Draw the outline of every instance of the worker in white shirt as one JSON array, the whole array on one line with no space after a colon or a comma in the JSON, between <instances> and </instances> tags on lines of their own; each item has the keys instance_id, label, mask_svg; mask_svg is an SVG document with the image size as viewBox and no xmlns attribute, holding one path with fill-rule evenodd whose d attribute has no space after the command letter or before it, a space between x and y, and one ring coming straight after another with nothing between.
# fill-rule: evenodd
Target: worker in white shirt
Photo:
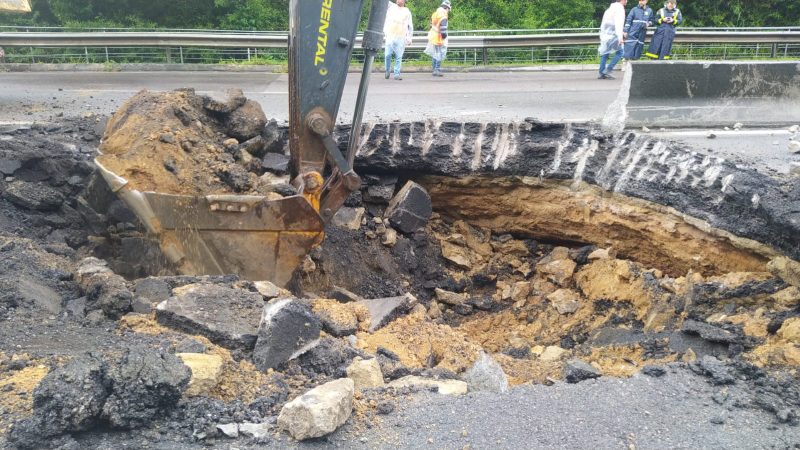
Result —
<instances>
[{"instance_id":1,"label":"worker in white shirt","mask_svg":"<svg viewBox=\"0 0 800 450\"><path fill-rule=\"evenodd\" d=\"M385 41L385 78L389 79L392 72L392 59L393 55L395 59L393 74L395 80L403 80L400 74L402 62L402 59L406 45L411 45L413 34L413 21L411 12L406 6L406 0L396 0L396 4L389 1L389 7L384 27Z\"/></svg>"},{"instance_id":2,"label":"worker in white shirt","mask_svg":"<svg viewBox=\"0 0 800 450\"><path fill-rule=\"evenodd\" d=\"M600 32L600 45L598 49L600 57L599 79L614 79L612 73L615 66L623 56L624 52L624 26L626 18L625 7L627 0L618 0L610 5L604 14L601 25ZM607 65L609 55L613 55L611 63Z\"/></svg>"}]
</instances>

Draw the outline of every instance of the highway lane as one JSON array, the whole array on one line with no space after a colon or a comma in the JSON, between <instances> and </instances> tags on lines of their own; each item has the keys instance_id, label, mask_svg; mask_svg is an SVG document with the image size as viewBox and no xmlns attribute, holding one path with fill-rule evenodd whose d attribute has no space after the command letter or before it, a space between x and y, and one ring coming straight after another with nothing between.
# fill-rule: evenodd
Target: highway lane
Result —
<instances>
[{"instance_id":1,"label":"highway lane","mask_svg":"<svg viewBox=\"0 0 800 450\"><path fill-rule=\"evenodd\" d=\"M619 81L597 80L592 72L488 72L484 73L452 73L441 79L433 78L428 73L404 74L403 81L385 80L381 73L373 75L365 115L366 120L417 120L431 118L466 121L510 121L533 117L547 121L570 121L583 122L599 119L618 91ZM137 72L104 73L51 72L47 73L0 73L0 121L49 120L59 112L69 117L89 112L109 115L125 100L141 89L166 90L191 86L202 93L221 93L230 88L240 87L248 97L260 102L268 116L280 119L288 118L288 78L287 74L199 72ZM359 81L358 73L348 76L339 119L346 122L351 118Z\"/></svg>"},{"instance_id":2,"label":"highway lane","mask_svg":"<svg viewBox=\"0 0 800 450\"><path fill-rule=\"evenodd\" d=\"M609 105L616 97L621 84L620 80L597 80L592 71L533 71L521 72L448 73L443 79L432 78L429 73L407 73L402 81L385 80L381 74L373 74L364 120L381 121L411 121L427 119L463 121L512 121L532 117L545 121L599 122ZM260 102L267 116L281 120L288 119L287 74L210 72L40 72L36 73L0 73L0 124L12 122L57 121L60 116L78 116L88 113L111 115L123 102L141 89L162 90L191 87L202 93L221 94L231 88L241 88L247 96ZM678 140L702 152L709 152L721 157L747 161L759 169L784 174L789 172L789 161L800 161L800 156L788 153L787 146L790 135L782 128L771 130L750 130L746 127L741 131L728 133L717 131L717 139L706 139L706 130L653 130L653 138ZM339 118L343 123L351 120L359 78L354 72L348 77Z\"/></svg>"}]
</instances>

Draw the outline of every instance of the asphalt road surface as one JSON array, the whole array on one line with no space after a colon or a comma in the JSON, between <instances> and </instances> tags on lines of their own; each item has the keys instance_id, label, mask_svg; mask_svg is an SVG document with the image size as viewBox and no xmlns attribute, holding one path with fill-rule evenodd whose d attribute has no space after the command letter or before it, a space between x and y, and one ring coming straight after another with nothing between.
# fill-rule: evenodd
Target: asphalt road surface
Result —
<instances>
[{"instance_id":1,"label":"asphalt road surface","mask_svg":"<svg viewBox=\"0 0 800 450\"><path fill-rule=\"evenodd\" d=\"M550 122L600 122L609 104L617 97L621 80L597 80L594 71L449 73L443 78L433 78L427 73L407 73L402 81L385 80L381 74L373 74L365 114L366 121L411 121L429 119L461 121L484 121L507 122L531 117ZM0 73L0 124L39 121L57 121L60 116L78 116L88 113L110 115L125 101L141 89L162 90L191 87L201 93L220 94L231 88L241 88L247 96L260 102L267 116L280 120L288 119L288 78L287 74L206 72L41 72L37 73ZM706 139L706 130L653 130L656 138L681 140L701 152L712 152L721 157L745 160L760 169L782 174L789 173L789 161L800 161L800 155L791 155L786 147L790 136L783 127L772 130L749 130L745 124L745 130L728 133L717 130L717 139ZM347 81L339 116L339 122L350 122L360 75L351 73Z\"/></svg>"},{"instance_id":2,"label":"asphalt road surface","mask_svg":"<svg viewBox=\"0 0 800 450\"><path fill-rule=\"evenodd\" d=\"M493 73L450 73L438 80L427 73L405 74L403 81L385 80L381 73L372 77L365 115L366 120L398 120L409 121L430 118L467 121L510 121L533 117L547 121L571 121L584 122L601 117L607 106L616 96L620 84L618 80L597 80L592 72ZM0 121L48 120L54 113L62 112L67 116L81 115L86 112L109 114L140 89L167 90L183 87L194 87L199 93L221 93L230 88L240 87L249 98L259 101L268 116L280 119L288 119L288 74L197 72L152 72L96 73L50 72L46 73L0 73ZM351 118L358 86L359 74L349 74L340 112L340 120L347 121Z\"/></svg>"}]
</instances>

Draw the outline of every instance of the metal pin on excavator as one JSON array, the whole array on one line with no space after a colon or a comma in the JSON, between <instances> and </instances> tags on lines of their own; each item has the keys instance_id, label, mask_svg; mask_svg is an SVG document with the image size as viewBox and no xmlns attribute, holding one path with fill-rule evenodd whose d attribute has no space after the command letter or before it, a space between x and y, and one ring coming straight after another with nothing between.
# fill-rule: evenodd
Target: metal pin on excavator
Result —
<instances>
[{"instance_id":1,"label":"metal pin on excavator","mask_svg":"<svg viewBox=\"0 0 800 450\"><path fill-rule=\"evenodd\" d=\"M309 252L322 241L325 227L350 194L360 187L361 181L352 169L360 133L352 133L346 156L340 151L332 135L336 121L364 0L291 0L290 7L289 62L290 148L293 183L300 194L278 200L270 200L260 196L222 195L194 196L169 195L155 192L141 192L132 188L127 181L98 164L98 168L113 190L137 215L148 231L158 237L163 254L185 274L237 274L247 280L268 280L283 287ZM383 44L383 25L388 7L387 0L373 0L367 29L364 33L362 46L366 56L354 115L353 130L360 130L365 100L374 56Z\"/></svg>"}]
</instances>

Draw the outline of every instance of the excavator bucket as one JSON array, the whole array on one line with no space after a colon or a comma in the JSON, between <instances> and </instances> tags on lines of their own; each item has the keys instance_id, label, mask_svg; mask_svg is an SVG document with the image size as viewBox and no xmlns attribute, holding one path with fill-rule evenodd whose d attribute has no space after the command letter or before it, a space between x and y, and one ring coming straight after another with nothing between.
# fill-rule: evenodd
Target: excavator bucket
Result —
<instances>
[{"instance_id":1,"label":"excavator bucket","mask_svg":"<svg viewBox=\"0 0 800 450\"><path fill-rule=\"evenodd\" d=\"M0 0L0 12L6 12L27 13L31 12L31 8L29 0Z\"/></svg>"},{"instance_id":2,"label":"excavator bucket","mask_svg":"<svg viewBox=\"0 0 800 450\"><path fill-rule=\"evenodd\" d=\"M280 286L286 286L294 271L313 247L323 239L324 224L318 213L303 196L297 195L278 200L269 200L261 196L215 195L203 196L186 196L136 191L127 181L108 170L96 161L98 169L111 188L138 217L150 233L157 236L163 253L178 269L180 273L192 275L204 274L209 275L236 274L247 280L269 280Z\"/></svg>"},{"instance_id":3,"label":"excavator bucket","mask_svg":"<svg viewBox=\"0 0 800 450\"><path fill-rule=\"evenodd\" d=\"M259 196L223 195L191 196L139 191L127 180L97 162L97 166L110 187L135 213L150 233L158 237L163 254L184 274L236 274L249 281L268 280L285 287L295 270L314 247L322 242L325 223L330 220L350 193L359 187L360 180L332 138L364 0L337 2L326 0L290 0L289 64L290 76L289 86L291 175L302 194L274 200ZM376 44L369 47L372 54L382 41L383 22L387 8L386 0L375 0L367 33ZM366 94L367 78L362 80L360 97ZM333 173L326 182L322 176L330 166ZM363 100L355 110L363 109Z\"/></svg>"}]
</instances>

